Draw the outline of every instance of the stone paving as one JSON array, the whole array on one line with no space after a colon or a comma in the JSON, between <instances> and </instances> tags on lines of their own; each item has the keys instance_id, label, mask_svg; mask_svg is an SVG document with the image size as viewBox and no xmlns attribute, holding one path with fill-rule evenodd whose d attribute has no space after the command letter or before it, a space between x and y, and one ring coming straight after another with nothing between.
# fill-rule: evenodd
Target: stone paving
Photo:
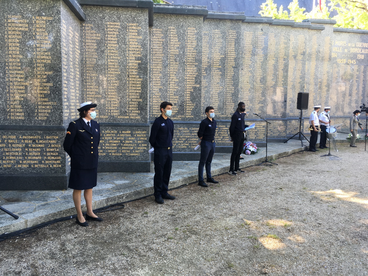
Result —
<instances>
[{"instance_id":1,"label":"stone paving","mask_svg":"<svg viewBox=\"0 0 368 276\"><path fill-rule=\"evenodd\" d=\"M61 218L75 215L75 211L72 199L72 189L58 191L0 191L0 203L2 207L19 216L17 220L0 210L0 235L26 229L47 222ZM96 209L141 198L147 196L153 195L153 178L154 173L98 173L98 184L93 190L93 207ZM197 171L198 161L174 161L170 185L170 189L198 181ZM303 148L300 140L291 140L287 143L268 143L268 159L272 160L298 152L305 150L308 143L304 142ZM214 176L228 172L229 164L230 154L216 153L212 165L212 173ZM258 164L265 160L265 148L260 148L259 152L254 155L246 156L241 162L241 168ZM348 142L345 140L346 134L342 134L337 140L347 146Z\"/></svg>"}]
</instances>

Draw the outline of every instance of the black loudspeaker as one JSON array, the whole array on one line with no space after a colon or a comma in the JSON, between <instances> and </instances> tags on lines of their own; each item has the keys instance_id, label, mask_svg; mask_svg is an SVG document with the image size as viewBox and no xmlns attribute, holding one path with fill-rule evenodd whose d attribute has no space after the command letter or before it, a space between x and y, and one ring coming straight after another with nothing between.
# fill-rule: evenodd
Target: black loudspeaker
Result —
<instances>
[{"instance_id":1,"label":"black loudspeaker","mask_svg":"<svg viewBox=\"0 0 368 276\"><path fill-rule=\"evenodd\" d=\"M298 93L297 104L297 109L302 110L308 109L309 93L300 92Z\"/></svg>"}]
</instances>

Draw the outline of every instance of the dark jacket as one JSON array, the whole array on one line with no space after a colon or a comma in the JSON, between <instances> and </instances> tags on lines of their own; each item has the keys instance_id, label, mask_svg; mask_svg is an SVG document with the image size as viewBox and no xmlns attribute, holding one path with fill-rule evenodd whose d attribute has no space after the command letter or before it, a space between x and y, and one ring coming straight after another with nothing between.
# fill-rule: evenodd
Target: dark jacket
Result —
<instances>
[{"instance_id":1,"label":"dark jacket","mask_svg":"<svg viewBox=\"0 0 368 276\"><path fill-rule=\"evenodd\" d=\"M238 110L232 115L231 122L229 130L230 132L230 137L235 137L233 136L244 132L245 127L249 126L247 124L246 126L244 121L245 113L240 113Z\"/></svg>"},{"instance_id":2,"label":"dark jacket","mask_svg":"<svg viewBox=\"0 0 368 276\"><path fill-rule=\"evenodd\" d=\"M68 153L71 158L71 167L77 169L83 169L85 170L97 168L98 162L98 148L100 140L100 127L98 123L92 120L91 121L91 128L88 127L82 118L77 120L70 123L67 132L64 142L63 146L65 151Z\"/></svg>"},{"instance_id":3,"label":"dark jacket","mask_svg":"<svg viewBox=\"0 0 368 276\"><path fill-rule=\"evenodd\" d=\"M169 118L165 120L162 116L158 116L155 120L151 128L151 132L149 140L150 143L153 148L163 148L172 147L172 141L174 133L174 125L173 121Z\"/></svg>"},{"instance_id":4,"label":"dark jacket","mask_svg":"<svg viewBox=\"0 0 368 276\"><path fill-rule=\"evenodd\" d=\"M205 119L201 121L199 129L197 133L198 137L205 141L214 141L215 137L216 127L216 122L213 118L212 122L210 119L206 118Z\"/></svg>"}]
</instances>

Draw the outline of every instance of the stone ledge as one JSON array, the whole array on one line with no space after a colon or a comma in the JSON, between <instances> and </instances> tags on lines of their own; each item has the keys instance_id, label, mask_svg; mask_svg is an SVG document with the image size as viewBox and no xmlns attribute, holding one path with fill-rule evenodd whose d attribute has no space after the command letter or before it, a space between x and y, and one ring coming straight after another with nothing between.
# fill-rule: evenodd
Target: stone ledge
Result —
<instances>
[{"instance_id":1,"label":"stone ledge","mask_svg":"<svg viewBox=\"0 0 368 276\"><path fill-rule=\"evenodd\" d=\"M86 20L86 16L84 12L81 7L77 1L78 0L63 0L64 2L69 8L76 16L80 21L84 21Z\"/></svg>"}]
</instances>

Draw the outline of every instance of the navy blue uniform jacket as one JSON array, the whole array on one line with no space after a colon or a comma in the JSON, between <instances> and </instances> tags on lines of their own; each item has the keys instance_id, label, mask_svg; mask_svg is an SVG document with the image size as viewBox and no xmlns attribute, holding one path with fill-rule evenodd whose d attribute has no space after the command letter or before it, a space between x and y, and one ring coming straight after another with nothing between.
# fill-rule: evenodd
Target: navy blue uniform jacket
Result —
<instances>
[{"instance_id":1,"label":"navy blue uniform jacket","mask_svg":"<svg viewBox=\"0 0 368 276\"><path fill-rule=\"evenodd\" d=\"M149 140L150 143L153 148L165 148L172 147L172 141L174 133L174 125L173 121L169 118L165 120L162 116L157 117L154 122L151 128L151 132Z\"/></svg>"},{"instance_id":2,"label":"navy blue uniform jacket","mask_svg":"<svg viewBox=\"0 0 368 276\"><path fill-rule=\"evenodd\" d=\"M77 120L70 123L67 132L64 142L64 150L68 153L71 158L71 167L75 169L79 169L88 170L97 168L98 164L98 148L100 140L100 127L98 123L92 120L91 121L91 128L88 127L82 118Z\"/></svg>"}]
</instances>

